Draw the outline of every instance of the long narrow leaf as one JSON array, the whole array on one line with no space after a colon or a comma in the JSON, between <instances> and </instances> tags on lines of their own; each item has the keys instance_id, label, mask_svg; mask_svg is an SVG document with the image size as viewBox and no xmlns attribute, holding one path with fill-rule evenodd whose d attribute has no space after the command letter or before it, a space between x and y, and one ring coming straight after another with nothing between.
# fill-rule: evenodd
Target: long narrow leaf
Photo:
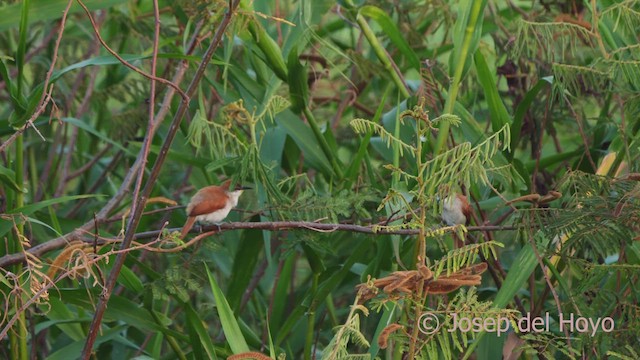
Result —
<instances>
[{"instance_id":1,"label":"long narrow leaf","mask_svg":"<svg viewBox=\"0 0 640 360\"><path fill-rule=\"evenodd\" d=\"M230 306L220 288L211 273L207 265L205 263L205 267L213 295L216 303L216 307L225 336L230 347L233 353L237 354L250 351L248 346L240 329L240 327Z\"/></svg>"}]
</instances>

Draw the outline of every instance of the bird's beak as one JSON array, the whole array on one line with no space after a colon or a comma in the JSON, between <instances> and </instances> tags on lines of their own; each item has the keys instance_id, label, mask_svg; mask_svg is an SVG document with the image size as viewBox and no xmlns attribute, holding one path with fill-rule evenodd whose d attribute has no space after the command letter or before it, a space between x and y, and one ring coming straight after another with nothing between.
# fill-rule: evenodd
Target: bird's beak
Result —
<instances>
[{"instance_id":1,"label":"bird's beak","mask_svg":"<svg viewBox=\"0 0 640 360\"><path fill-rule=\"evenodd\" d=\"M241 190L251 190L254 188L247 186L241 186Z\"/></svg>"}]
</instances>

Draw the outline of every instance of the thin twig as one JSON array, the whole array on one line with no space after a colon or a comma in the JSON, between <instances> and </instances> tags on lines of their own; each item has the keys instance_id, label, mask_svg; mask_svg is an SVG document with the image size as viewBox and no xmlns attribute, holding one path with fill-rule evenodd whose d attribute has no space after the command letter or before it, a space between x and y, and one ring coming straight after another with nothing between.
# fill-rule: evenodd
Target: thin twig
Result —
<instances>
[{"instance_id":1,"label":"thin twig","mask_svg":"<svg viewBox=\"0 0 640 360\"><path fill-rule=\"evenodd\" d=\"M131 64L124 59L107 45L100 35L99 31L90 11L86 6L81 0L77 0L78 4L83 8L89 19L97 37L100 42L107 51L124 65L132 70L145 77L159 82L171 87L180 94L184 101L189 101L189 98L185 92L180 89L177 85L170 81L162 78L159 78L147 73Z\"/></svg>"}]
</instances>

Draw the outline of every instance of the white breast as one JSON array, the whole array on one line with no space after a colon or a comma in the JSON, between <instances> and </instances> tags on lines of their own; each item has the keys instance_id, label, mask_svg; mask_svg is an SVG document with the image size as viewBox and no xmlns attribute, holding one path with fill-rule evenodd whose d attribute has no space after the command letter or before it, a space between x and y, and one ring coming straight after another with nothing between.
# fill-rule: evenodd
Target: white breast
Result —
<instances>
[{"instance_id":1,"label":"white breast","mask_svg":"<svg viewBox=\"0 0 640 360\"><path fill-rule=\"evenodd\" d=\"M454 196L450 196L445 199L443 205L442 218L445 223L450 226L461 224L465 224L467 219L461 209L462 207L461 201L458 197Z\"/></svg>"},{"instance_id":2,"label":"white breast","mask_svg":"<svg viewBox=\"0 0 640 360\"><path fill-rule=\"evenodd\" d=\"M211 213L197 216L196 219L199 223L216 224L222 222L228 215L230 213L231 209L237 206L238 200L243 190L237 190L239 191L228 192L229 200L224 208L218 210Z\"/></svg>"}]
</instances>

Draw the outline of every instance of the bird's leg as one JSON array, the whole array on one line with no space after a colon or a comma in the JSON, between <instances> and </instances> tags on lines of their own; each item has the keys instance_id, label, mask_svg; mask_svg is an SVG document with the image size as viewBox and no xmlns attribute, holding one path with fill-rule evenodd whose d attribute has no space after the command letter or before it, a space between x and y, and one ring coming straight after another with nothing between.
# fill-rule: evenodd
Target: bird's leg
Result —
<instances>
[{"instance_id":1,"label":"bird's leg","mask_svg":"<svg viewBox=\"0 0 640 360\"><path fill-rule=\"evenodd\" d=\"M221 228L220 223L216 223L214 224L217 228L217 233L220 233L221 232Z\"/></svg>"}]
</instances>

